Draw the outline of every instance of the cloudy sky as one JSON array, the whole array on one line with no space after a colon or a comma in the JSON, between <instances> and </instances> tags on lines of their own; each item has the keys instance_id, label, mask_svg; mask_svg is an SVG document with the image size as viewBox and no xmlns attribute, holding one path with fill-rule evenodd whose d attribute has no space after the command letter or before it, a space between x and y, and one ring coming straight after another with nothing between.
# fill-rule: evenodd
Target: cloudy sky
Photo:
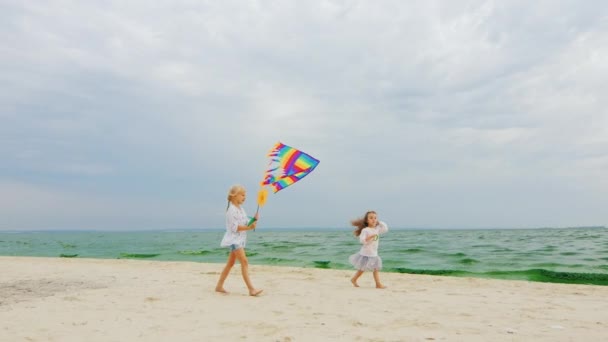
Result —
<instances>
[{"instance_id":1,"label":"cloudy sky","mask_svg":"<svg viewBox=\"0 0 608 342\"><path fill-rule=\"evenodd\" d=\"M91 229L125 230L223 228L228 187L239 182L250 190L245 210L255 212L255 196L267 164L266 153L277 140L300 149L322 160L316 170L300 182L268 198L259 227L342 227L371 208L392 227L411 228L557 227L608 224L608 1L576 0L441 1L36 1L4 0L0 2L0 230Z\"/></svg>"}]
</instances>

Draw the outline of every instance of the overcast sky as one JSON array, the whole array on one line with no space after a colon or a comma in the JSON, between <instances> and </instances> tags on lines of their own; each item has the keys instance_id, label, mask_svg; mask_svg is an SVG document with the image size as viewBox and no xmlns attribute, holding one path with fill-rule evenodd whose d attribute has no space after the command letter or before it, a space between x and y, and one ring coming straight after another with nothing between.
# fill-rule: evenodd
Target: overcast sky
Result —
<instances>
[{"instance_id":1,"label":"overcast sky","mask_svg":"<svg viewBox=\"0 0 608 342\"><path fill-rule=\"evenodd\" d=\"M258 228L347 227L350 220L373 208L392 228L509 228L608 225L608 2L599 0L493 1L40 1L1 0L0 11L0 230L89 229L125 230L223 228L227 189L236 182L246 186L249 197L244 207L251 215L255 210L255 197L267 163L266 152L278 141L305 151L321 161L315 171L294 185L268 197Z\"/></svg>"}]
</instances>

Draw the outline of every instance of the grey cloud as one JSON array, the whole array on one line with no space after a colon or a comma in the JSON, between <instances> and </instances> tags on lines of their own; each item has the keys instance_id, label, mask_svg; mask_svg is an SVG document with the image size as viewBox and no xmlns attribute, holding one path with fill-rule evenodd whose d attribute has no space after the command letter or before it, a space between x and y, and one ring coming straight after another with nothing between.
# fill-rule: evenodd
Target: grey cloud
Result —
<instances>
[{"instance_id":1,"label":"grey cloud","mask_svg":"<svg viewBox=\"0 0 608 342\"><path fill-rule=\"evenodd\" d=\"M133 229L148 228L155 223L145 215L146 210L159 211L158 228L175 224L211 227L221 226L224 194L231 183L244 183L254 194L266 162L264 154L278 139L321 158L319 169L292 188L273 196L265 213L268 226L338 226L372 206L385 214L393 226L514 226L603 224L607 217L594 204L608 197L608 184L599 180L608 162L608 122L605 95L607 41L606 3L598 1L507 2L487 1L405 3L400 1L226 2L130 2L72 3L61 7L51 2L6 3L1 6L0 83L8 90L0 94L0 158L0 183L2 200L21 193L37 199L41 212L57 209L48 198L68 198L59 203L86 208L83 219L110 226L120 226L121 220ZM19 215L35 208L22 201L0 228L30 228L50 223L77 227L79 221L63 209L60 215L44 215L37 221ZM127 218L122 206L134 209ZM99 205L116 200L120 205ZM529 193L530 203L520 201Z\"/></svg>"}]
</instances>

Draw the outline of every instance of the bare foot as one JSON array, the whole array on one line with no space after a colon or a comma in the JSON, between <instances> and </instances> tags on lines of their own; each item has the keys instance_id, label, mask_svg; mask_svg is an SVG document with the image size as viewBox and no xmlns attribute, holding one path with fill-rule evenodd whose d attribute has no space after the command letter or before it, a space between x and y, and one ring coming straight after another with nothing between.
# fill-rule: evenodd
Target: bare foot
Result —
<instances>
[{"instance_id":1,"label":"bare foot","mask_svg":"<svg viewBox=\"0 0 608 342\"><path fill-rule=\"evenodd\" d=\"M376 288L380 289L384 289L387 288L385 285L381 284L377 284L376 287Z\"/></svg>"},{"instance_id":2,"label":"bare foot","mask_svg":"<svg viewBox=\"0 0 608 342\"><path fill-rule=\"evenodd\" d=\"M226 294L228 294L228 292L222 287L216 287L215 291L218 292Z\"/></svg>"},{"instance_id":3,"label":"bare foot","mask_svg":"<svg viewBox=\"0 0 608 342\"><path fill-rule=\"evenodd\" d=\"M263 291L262 289L257 290L253 289L255 290L249 292L250 296L256 296L260 295Z\"/></svg>"},{"instance_id":4,"label":"bare foot","mask_svg":"<svg viewBox=\"0 0 608 342\"><path fill-rule=\"evenodd\" d=\"M359 287L359 286L356 281L355 279L351 279L351 284L352 282L353 286L358 287Z\"/></svg>"}]
</instances>

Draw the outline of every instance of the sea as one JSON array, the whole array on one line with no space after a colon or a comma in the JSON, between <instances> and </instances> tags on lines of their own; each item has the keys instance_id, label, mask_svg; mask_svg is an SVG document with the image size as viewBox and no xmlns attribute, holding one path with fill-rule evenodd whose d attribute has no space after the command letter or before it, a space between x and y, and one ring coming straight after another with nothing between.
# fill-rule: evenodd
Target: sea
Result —
<instances>
[{"instance_id":1,"label":"sea","mask_svg":"<svg viewBox=\"0 0 608 342\"><path fill-rule=\"evenodd\" d=\"M390 272L462 277L471 277L608 286L608 228L602 227L585 228L486 229L393 229L380 237L379 254L383 260L383 272ZM69 258L136 259L187 262L218 263L218 270L227 259L228 250L218 246L224 233L222 229L205 230L129 231L24 231L0 232L0 255ZM353 269L347 258L358 251L360 246L351 229L339 228L258 229L248 232L246 251L250 264L348 270Z\"/></svg>"}]
</instances>

